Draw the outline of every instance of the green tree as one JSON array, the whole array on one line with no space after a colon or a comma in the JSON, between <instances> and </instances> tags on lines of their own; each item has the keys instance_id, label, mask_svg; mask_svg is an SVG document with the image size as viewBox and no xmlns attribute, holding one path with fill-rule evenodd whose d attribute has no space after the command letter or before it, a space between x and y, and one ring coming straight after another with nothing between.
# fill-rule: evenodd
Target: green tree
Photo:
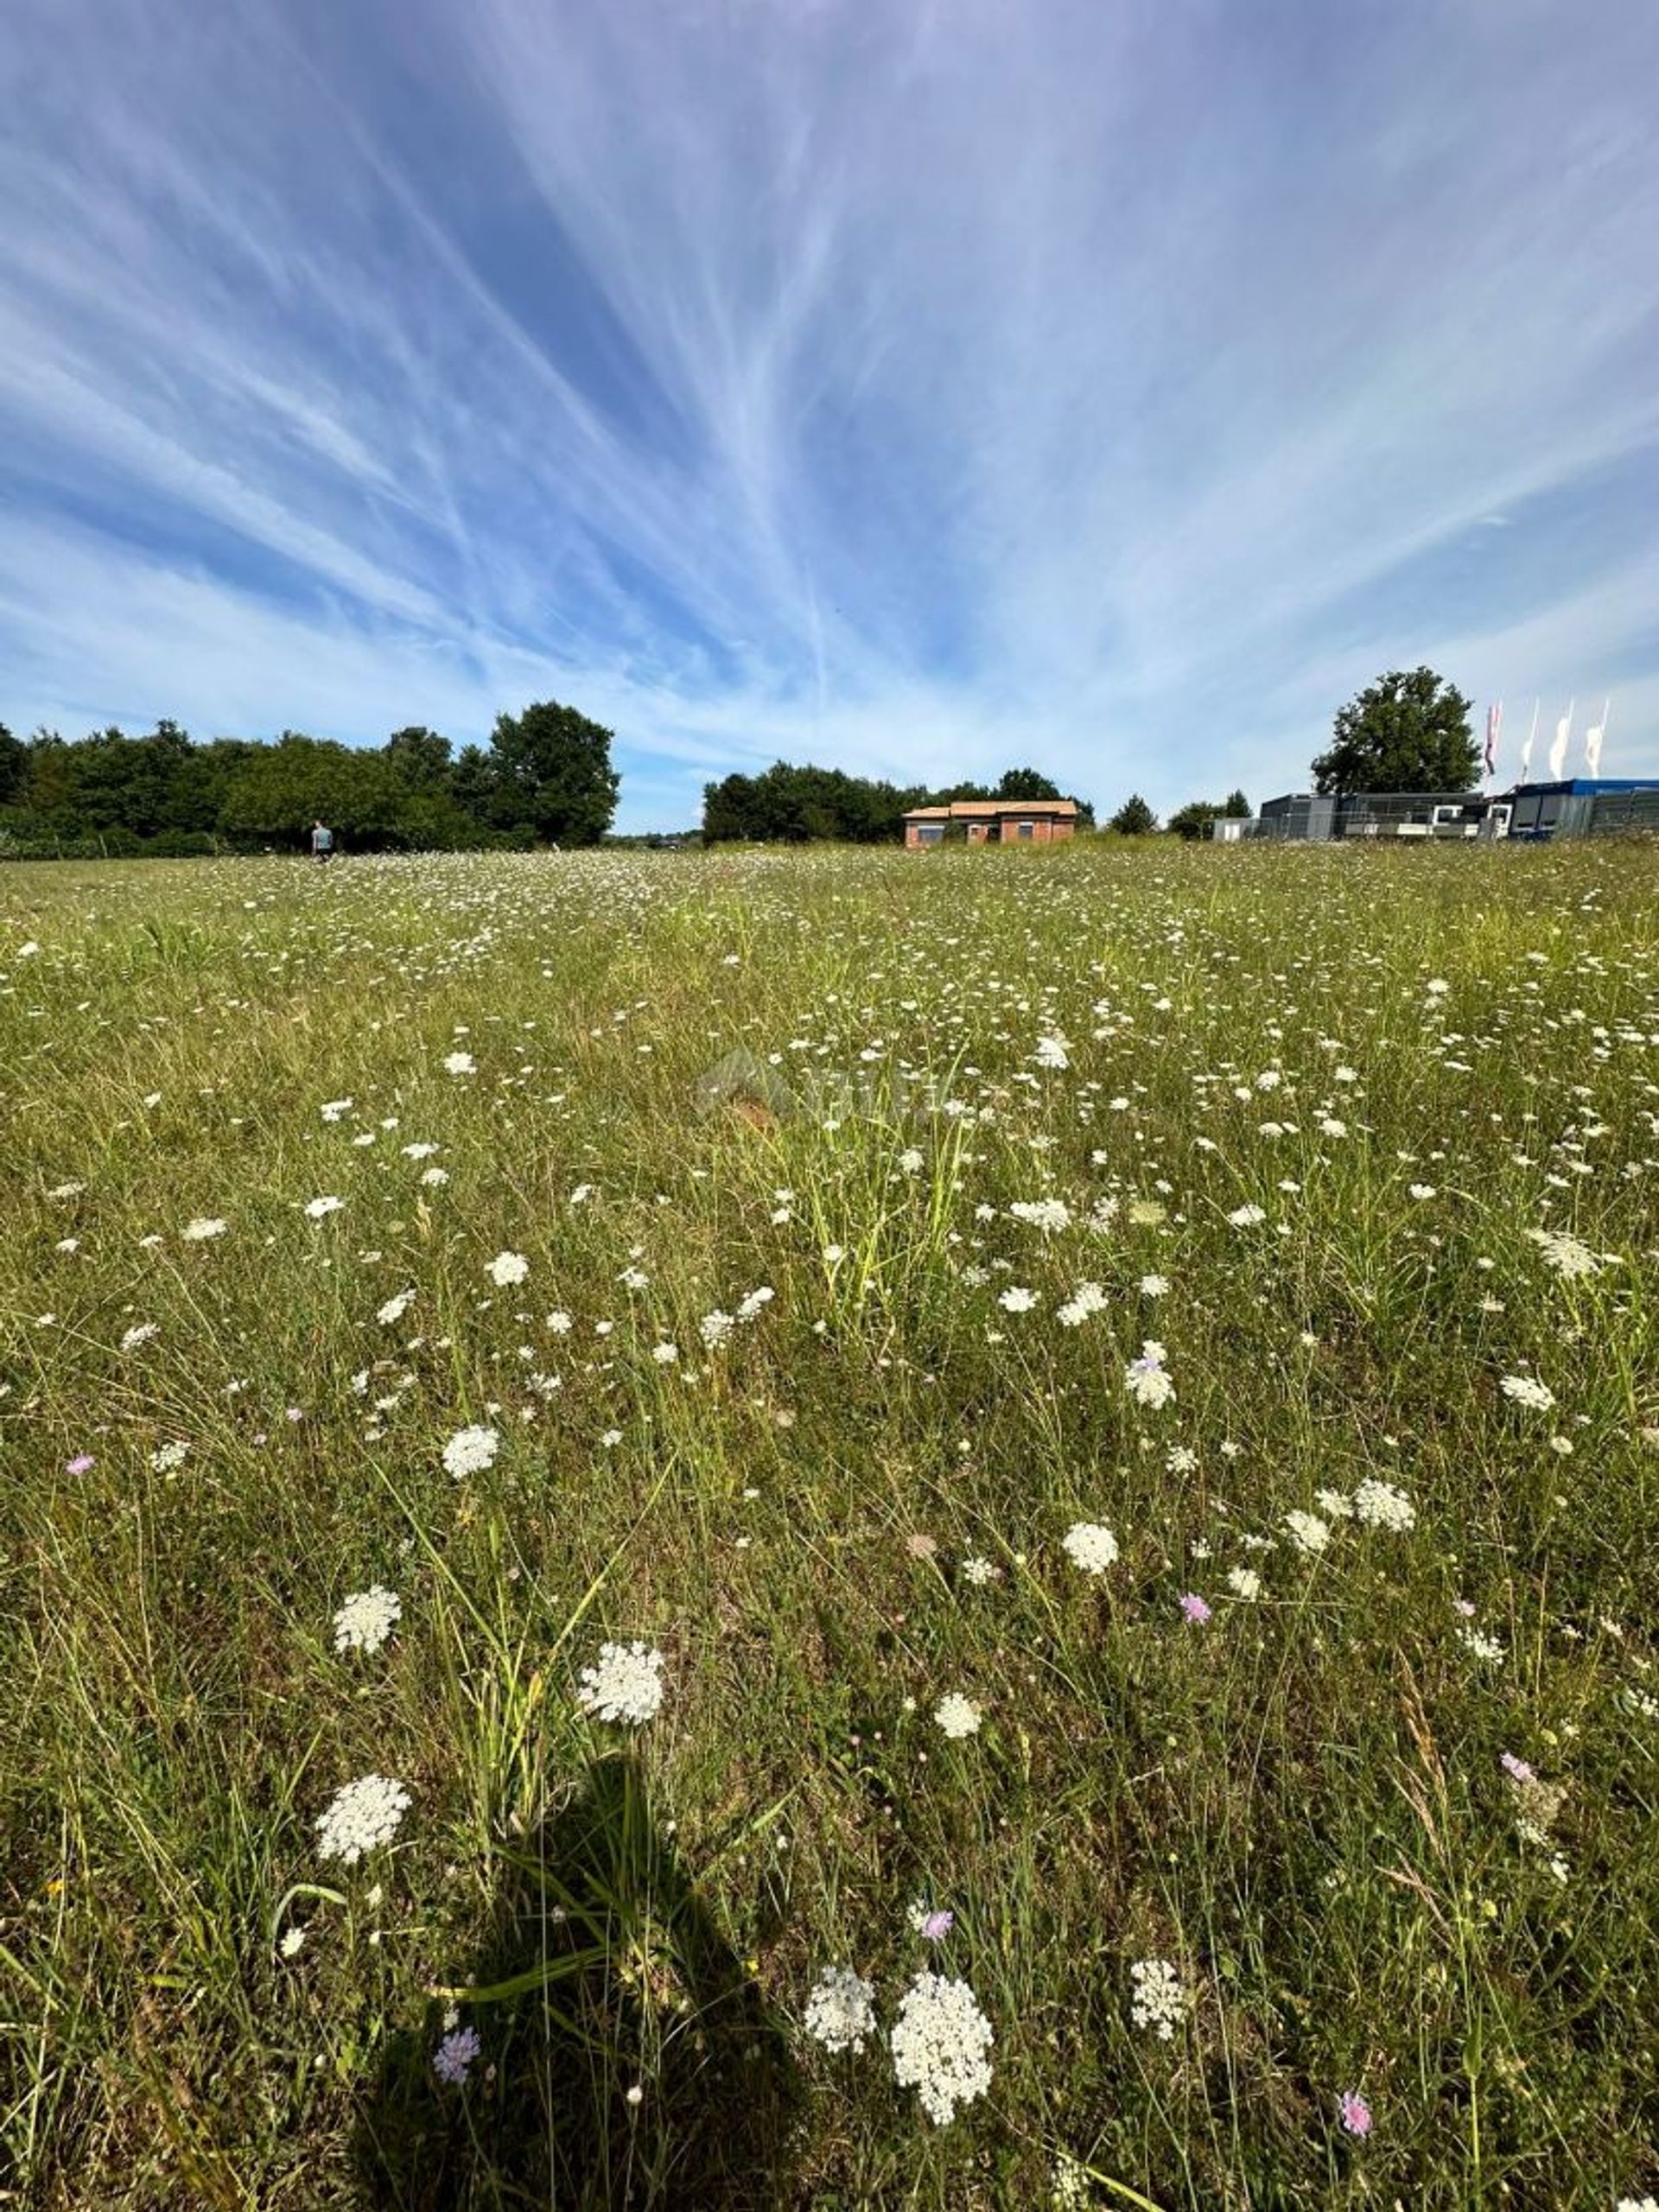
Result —
<instances>
[{"instance_id":1,"label":"green tree","mask_svg":"<svg viewBox=\"0 0 1659 2212\"><path fill-rule=\"evenodd\" d=\"M1223 818L1249 818L1252 812L1249 800L1242 790L1236 788L1223 803L1220 812Z\"/></svg>"},{"instance_id":2,"label":"green tree","mask_svg":"<svg viewBox=\"0 0 1659 2212\"><path fill-rule=\"evenodd\" d=\"M1471 702L1428 667L1387 673L1338 712L1332 747L1312 763L1318 793L1342 795L1378 791L1463 791L1476 782L1478 754L1470 723Z\"/></svg>"},{"instance_id":3,"label":"green tree","mask_svg":"<svg viewBox=\"0 0 1659 2212\"><path fill-rule=\"evenodd\" d=\"M1138 793L1133 793L1110 820L1108 828L1122 836L1145 835L1156 828L1156 817L1144 798Z\"/></svg>"},{"instance_id":4,"label":"green tree","mask_svg":"<svg viewBox=\"0 0 1659 2212\"><path fill-rule=\"evenodd\" d=\"M1028 766L1011 768L1004 772L992 795L995 798L1011 800L1058 800L1063 796L1058 788L1049 778Z\"/></svg>"},{"instance_id":5,"label":"green tree","mask_svg":"<svg viewBox=\"0 0 1659 2212\"><path fill-rule=\"evenodd\" d=\"M451 747L449 739L418 724L393 732L383 750L383 756L401 785L412 792L434 792L445 788L451 769Z\"/></svg>"},{"instance_id":6,"label":"green tree","mask_svg":"<svg viewBox=\"0 0 1659 2212\"><path fill-rule=\"evenodd\" d=\"M541 837L574 845L594 845L611 826L620 781L609 760L613 733L575 709L551 701L533 703L518 715L499 715L491 741L497 779L493 802L493 818L504 827L527 825Z\"/></svg>"},{"instance_id":7,"label":"green tree","mask_svg":"<svg viewBox=\"0 0 1659 2212\"><path fill-rule=\"evenodd\" d=\"M1166 827L1185 841L1191 842L1208 836L1212 821L1226 810L1210 802L1195 801L1188 803L1171 814Z\"/></svg>"},{"instance_id":8,"label":"green tree","mask_svg":"<svg viewBox=\"0 0 1659 2212\"><path fill-rule=\"evenodd\" d=\"M24 741L16 737L3 724L0 724L0 806L22 804L29 770L29 749Z\"/></svg>"}]
</instances>

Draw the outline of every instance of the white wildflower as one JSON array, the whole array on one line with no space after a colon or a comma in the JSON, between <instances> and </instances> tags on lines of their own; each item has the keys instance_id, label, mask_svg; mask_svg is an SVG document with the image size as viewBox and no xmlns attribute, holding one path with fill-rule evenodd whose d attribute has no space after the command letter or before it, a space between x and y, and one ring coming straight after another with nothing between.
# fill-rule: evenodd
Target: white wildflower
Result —
<instances>
[{"instance_id":1,"label":"white wildflower","mask_svg":"<svg viewBox=\"0 0 1659 2212\"><path fill-rule=\"evenodd\" d=\"M933 1719L944 1734L950 1739L962 1739L977 1733L982 1720L982 1708L961 1693L950 1693L941 1698L935 1708Z\"/></svg>"},{"instance_id":2,"label":"white wildflower","mask_svg":"<svg viewBox=\"0 0 1659 2212\"><path fill-rule=\"evenodd\" d=\"M1294 1510L1284 1515L1284 1524L1297 1548L1306 1554L1316 1554L1325 1549L1331 1538L1330 1524L1315 1514Z\"/></svg>"},{"instance_id":3,"label":"white wildflower","mask_svg":"<svg viewBox=\"0 0 1659 2212\"><path fill-rule=\"evenodd\" d=\"M606 1721L640 1726L656 1717L664 1694L661 1675L665 1656L640 1641L628 1645L607 1642L601 1645L595 1665L582 1669L578 1701L585 1711Z\"/></svg>"},{"instance_id":4,"label":"white wildflower","mask_svg":"<svg viewBox=\"0 0 1659 2212\"><path fill-rule=\"evenodd\" d=\"M325 1103L320 1109L321 1117L326 1123L335 1123L341 1120L345 1115L353 1109L354 1103L350 1097Z\"/></svg>"},{"instance_id":5,"label":"white wildflower","mask_svg":"<svg viewBox=\"0 0 1659 2212\"><path fill-rule=\"evenodd\" d=\"M1070 1300L1057 1309L1057 1318L1064 1326L1077 1327L1093 1315L1105 1310L1109 1303L1108 1294L1102 1285L1094 1281L1085 1281L1079 1284Z\"/></svg>"},{"instance_id":6,"label":"white wildflower","mask_svg":"<svg viewBox=\"0 0 1659 2212\"><path fill-rule=\"evenodd\" d=\"M1152 2029L1160 2040L1171 2041L1186 2008L1187 1998L1174 1965L1165 1960L1146 1960L1135 1962L1130 1969L1132 1985L1131 2017L1135 2025Z\"/></svg>"},{"instance_id":7,"label":"white wildflower","mask_svg":"<svg viewBox=\"0 0 1659 2212\"><path fill-rule=\"evenodd\" d=\"M992 2072L988 2055L994 2039L992 2027L967 1983L923 1971L916 1976L902 1999L890 2039L896 2079L901 2087L916 2087L924 2108L937 2125L948 2125L958 2108L981 2097L989 2086Z\"/></svg>"},{"instance_id":8,"label":"white wildflower","mask_svg":"<svg viewBox=\"0 0 1659 2212\"><path fill-rule=\"evenodd\" d=\"M1111 1530L1103 1525L1081 1522L1071 1525L1063 1540L1063 1548L1079 1570L1093 1574L1103 1573L1120 1556L1118 1541Z\"/></svg>"},{"instance_id":9,"label":"white wildflower","mask_svg":"<svg viewBox=\"0 0 1659 2212\"><path fill-rule=\"evenodd\" d=\"M192 1217L181 1232L181 1241L193 1242L210 1241L224 1235L227 1229L227 1222L220 1217Z\"/></svg>"},{"instance_id":10,"label":"white wildflower","mask_svg":"<svg viewBox=\"0 0 1659 2212\"><path fill-rule=\"evenodd\" d=\"M999 1294L996 1303L1005 1311L1011 1313L1022 1313L1033 1310L1039 1302L1038 1294L1028 1287L1021 1286L1010 1286Z\"/></svg>"},{"instance_id":11,"label":"white wildflower","mask_svg":"<svg viewBox=\"0 0 1659 2212\"><path fill-rule=\"evenodd\" d=\"M1072 1219L1071 1210L1063 1200L1052 1197L1036 1200L1014 1202L1008 1209L1011 1217L1048 1234L1062 1231L1070 1226Z\"/></svg>"},{"instance_id":12,"label":"white wildflower","mask_svg":"<svg viewBox=\"0 0 1659 2212\"><path fill-rule=\"evenodd\" d=\"M1501 1378L1499 1386L1503 1394L1515 1402L1531 1409L1543 1411L1552 1409L1557 1402L1554 1395L1547 1385L1533 1377L1519 1375L1505 1375Z\"/></svg>"},{"instance_id":13,"label":"white wildflower","mask_svg":"<svg viewBox=\"0 0 1659 2212\"><path fill-rule=\"evenodd\" d=\"M460 1478L482 1471L493 1465L499 1447L499 1436L494 1429L474 1425L457 1431L447 1442L441 1455L445 1470L453 1477Z\"/></svg>"},{"instance_id":14,"label":"white wildflower","mask_svg":"<svg viewBox=\"0 0 1659 2212\"><path fill-rule=\"evenodd\" d=\"M1237 1228L1246 1228L1258 1225L1267 1218L1264 1209L1254 1204L1246 1204L1229 1213L1226 1217L1230 1224Z\"/></svg>"},{"instance_id":15,"label":"white wildflower","mask_svg":"<svg viewBox=\"0 0 1659 2212\"><path fill-rule=\"evenodd\" d=\"M412 1286L391 1298L378 1309L377 1320L384 1325L391 1325L400 1320L416 1299L416 1290Z\"/></svg>"},{"instance_id":16,"label":"white wildflower","mask_svg":"<svg viewBox=\"0 0 1659 2212\"><path fill-rule=\"evenodd\" d=\"M354 1865L367 1853L391 1841L411 1801L410 1794L402 1783L373 1772L340 1789L325 1812L315 1821L321 1857Z\"/></svg>"},{"instance_id":17,"label":"white wildflower","mask_svg":"<svg viewBox=\"0 0 1659 2212\"><path fill-rule=\"evenodd\" d=\"M188 1443L175 1440L168 1442L154 1450L150 1454L149 1464L154 1470L163 1472L174 1471L181 1465L190 1450Z\"/></svg>"},{"instance_id":18,"label":"white wildflower","mask_svg":"<svg viewBox=\"0 0 1659 2212\"><path fill-rule=\"evenodd\" d=\"M804 2024L808 2035L831 2054L861 2051L876 2029L873 1986L849 1967L827 1967L822 1970L805 2007Z\"/></svg>"},{"instance_id":19,"label":"white wildflower","mask_svg":"<svg viewBox=\"0 0 1659 2212\"><path fill-rule=\"evenodd\" d=\"M345 1201L338 1196L327 1195L318 1197L308 1202L303 1208L304 1214L310 1219L321 1219L341 1210Z\"/></svg>"},{"instance_id":20,"label":"white wildflower","mask_svg":"<svg viewBox=\"0 0 1659 2212\"><path fill-rule=\"evenodd\" d=\"M502 1251L486 1266L485 1272L499 1287L509 1287L521 1283L527 1279L530 1270L529 1262L524 1255L510 1251Z\"/></svg>"},{"instance_id":21,"label":"white wildflower","mask_svg":"<svg viewBox=\"0 0 1659 2212\"><path fill-rule=\"evenodd\" d=\"M1253 1601L1259 1598L1262 1587L1260 1575L1255 1570L1242 1567L1236 1567L1229 1570L1226 1579L1229 1586L1241 1600Z\"/></svg>"},{"instance_id":22,"label":"white wildflower","mask_svg":"<svg viewBox=\"0 0 1659 2212\"><path fill-rule=\"evenodd\" d=\"M159 1325L151 1322L131 1326L123 1334L118 1349L124 1354L135 1351L155 1338L159 1332Z\"/></svg>"},{"instance_id":23,"label":"white wildflower","mask_svg":"<svg viewBox=\"0 0 1659 2212\"><path fill-rule=\"evenodd\" d=\"M1353 1510L1356 1518L1365 1526L1402 1532L1410 1529L1415 1522L1415 1510L1410 1500L1397 1486L1369 1477L1359 1483L1353 1495Z\"/></svg>"},{"instance_id":24,"label":"white wildflower","mask_svg":"<svg viewBox=\"0 0 1659 2212\"><path fill-rule=\"evenodd\" d=\"M1032 1057L1038 1066L1056 1071L1065 1070L1070 1066L1068 1040L1057 1033L1039 1038Z\"/></svg>"},{"instance_id":25,"label":"white wildflower","mask_svg":"<svg viewBox=\"0 0 1659 2212\"><path fill-rule=\"evenodd\" d=\"M372 1656L385 1644L402 1613L401 1599L396 1593L377 1583L364 1592L349 1594L334 1618L334 1649L338 1654L357 1649Z\"/></svg>"},{"instance_id":26,"label":"white wildflower","mask_svg":"<svg viewBox=\"0 0 1659 2212\"><path fill-rule=\"evenodd\" d=\"M1125 1370L1125 1387L1140 1405L1157 1410L1170 1402L1176 1396L1174 1386L1164 1367L1165 1349L1162 1344L1148 1339L1143 1343L1141 1357L1128 1363Z\"/></svg>"},{"instance_id":27,"label":"white wildflower","mask_svg":"<svg viewBox=\"0 0 1659 2212\"><path fill-rule=\"evenodd\" d=\"M453 1076L469 1076L476 1072L476 1062L471 1054L464 1051L456 1050L446 1056L442 1064L446 1071Z\"/></svg>"}]
</instances>

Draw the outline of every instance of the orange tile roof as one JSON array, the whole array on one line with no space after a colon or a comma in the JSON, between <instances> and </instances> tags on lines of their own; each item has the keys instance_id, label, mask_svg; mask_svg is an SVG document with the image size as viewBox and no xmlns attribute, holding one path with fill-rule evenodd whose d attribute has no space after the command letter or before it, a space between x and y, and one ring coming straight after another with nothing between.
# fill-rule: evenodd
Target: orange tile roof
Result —
<instances>
[{"instance_id":1,"label":"orange tile roof","mask_svg":"<svg viewBox=\"0 0 1659 2212\"><path fill-rule=\"evenodd\" d=\"M957 801L947 805L930 806L908 810L903 817L906 821L950 817L961 818L990 815L1033 816L1046 815L1065 818L1074 817L1077 812L1077 804L1071 799L1039 800L976 800Z\"/></svg>"}]
</instances>

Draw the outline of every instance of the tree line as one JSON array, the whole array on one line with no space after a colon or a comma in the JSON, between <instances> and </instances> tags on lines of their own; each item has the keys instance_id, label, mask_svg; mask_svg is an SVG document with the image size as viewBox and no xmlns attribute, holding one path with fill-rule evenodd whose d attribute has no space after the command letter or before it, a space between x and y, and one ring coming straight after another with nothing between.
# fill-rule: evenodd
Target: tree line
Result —
<instances>
[{"instance_id":1,"label":"tree line","mask_svg":"<svg viewBox=\"0 0 1659 2212\"><path fill-rule=\"evenodd\" d=\"M705 844L741 841L798 842L830 841L865 844L902 842L904 814L918 808L972 799L1035 800L1066 798L1051 779L1031 767L1009 768L995 786L968 781L935 789L850 775L842 771L779 762L757 775L736 773L705 785L702 836ZM1080 828L1093 828L1095 817L1090 802L1075 798Z\"/></svg>"},{"instance_id":2,"label":"tree line","mask_svg":"<svg viewBox=\"0 0 1659 2212\"><path fill-rule=\"evenodd\" d=\"M356 747L289 730L272 741L222 738L199 743L169 719L142 736L111 727L73 741L44 728L25 741L0 725L0 855L76 857L302 848L313 821L321 819L351 850L440 849L598 842L613 820L620 780L609 760L613 733L569 707L543 701L498 718L487 747L467 743L457 752L447 737L419 725L395 731L381 747Z\"/></svg>"}]
</instances>

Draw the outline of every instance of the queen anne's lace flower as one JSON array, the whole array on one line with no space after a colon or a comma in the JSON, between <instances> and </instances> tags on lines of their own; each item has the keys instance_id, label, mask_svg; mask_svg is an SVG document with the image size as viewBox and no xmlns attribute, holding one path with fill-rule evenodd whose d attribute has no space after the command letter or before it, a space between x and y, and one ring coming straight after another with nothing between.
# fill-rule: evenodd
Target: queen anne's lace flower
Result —
<instances>
[{"instance_id":1,"label":"queen anne's lace flower","mask_svg":"<svg viewBox=\"0 0 1659 2212\"><path fill-rule=\"evenodd\" d=\"M498 1287L505 1287L515 1286L525 1281L530 1272L529 1262L523 1255L504 1250L488 1263L485 1271Z\"/></svg>"},{"instance_id":2,"label":"queen anne's lace flower","mask_svg":"<svg viewBox=\"0 0 1659 2212\"><path fill-rule=\"evenodd\" d=\"M823 1969L805 2007L804 2023L808 2034L824 2049L833 2054L861 2051L875 2029L873 1986L849 1967L829 1967Z\"/></svg>"},{"instance_id":3,"label":"queen anne's lace flower","mask_svg":"<svg viewBox=\"0 0 1659 2212\"><path fill-rule=\"evenodd\" d=\"M1062 1231L1071 1225L1072 1217L1070 1208L1060 1198L1051 1197L1037 1200L1013 1202L1008 1209L1011 1217L1048 1234Z\"/></svg>"},{"instance_id":4,"label":"queen anne's lace flower","mask_svg":"<svg viewBox=\"0 0 1659 2212\"><path fill-rule=\"evenodd\" d=\"M924 1971L917 1975L902 1999L891 2038L896 2079L901 2087L916 2087L924 2108L937 2125L948 2125L960 2107L974 2101L988 2088L992 2073L988 2057L994 2031L967 1983Z\"/></svg>"},{"instance_id":5,"label":"queen anne's lace flower","mask_svg":"<svg viewBox=\"0 0 1659 2212\"><path fill-rule=\"evenodd\" d=\"M1400 1531L1408 1530L1415 1522L1415 1510L1409 1499L1396 1486L1374 1478L1365 1478L1357 1486L1353 1499L1355 1516L1363 1525Z\"/></svg>"},{"instance_id":6,"label":"queen anne's lace flower","mask_svg":"<svg viewBox=\"0 0 1659 2212\"><path fill-rule=\"evenodd\" d=\"M1543 1411L1552 1409L1556 1402L1555 1396L1547 1385L1533 1377L1518 1375L1506 1375L1500 1379L1500 1390L1510 1399L1529 1408Z\"/></svg>"},{"instance_id":7,"label":"queen anne's lace flower","mask_svg":"<svg viewBox=\"0 0 1659 2212\"><path fill-rule=\"evenodd\" d=\"M391 1841L411 1801L410 1793L402 1783L373 1772L341 1788L327 1808L315 1821L321 1857L355 1865L365 1853Z\"/></svg>"},{"instance_id":8,"label":"queen anne's lace flower","mask_svg":"<svg viewBox=\"0 0 1659 2212\"><path fill-rule=\"evenodd\" d=\"M1118 1543L1112 1531L1103 1525L1080 1522L1071 1526L1063 1540L1063 1547L1075 1565L1086 1573L1096 1574L1105 1572L1119 1557Z\"/></svg>"},{"instance_id":9,"label":"queen anne's lace flower","mask_svg":"<svg viewBox=\"0 0 1659 2212\"><path fill-rule=\"evenodd\" d=\"M935 1708L934 1719L943 1732L948 1738L961 1739L976 1733L982 1724L982 1709L961 1693L950 1693L941 1698Z\"/></svg>"},{"instance_id":10,"label":"queen anne's lace flower","mask_svg":"<svg viewBox=\"0 0 1659 2212\"><path fill-rule=\"evenodd\" d=\"M1125 1386L1138 1403L1156 1410L1171 1402L1175 1396L1174 1386L1163 1364L1165 1346L1153 1340L1144 1341L1141 1357L1128 1363L1125 1370Z\"/></svg>"},{"instance_id":11,"label":"queen anne's lace flower","mask_svg":"<svg viewBox=\"0 0 1659 2212\"><path fill-rule=\"evenodd\" d=\"M1131 2018L1137 2026L1151 2028L1160 2040L1170 2041L1185 2010L1187 1999L1176 1967L1165 1960L1142 1960L1131 1965Z\"/></svg>"},{"instance_id":12,"label":"queen anne's lace flower","mask_svg":"<svg viewBox=\"0 0 1659 2212\"><path fill-rule=\"evenodd\" d=\"M224 1219L216 1217L193 1217L181 1232L182 1241L194 1242L209 1241L222 1236L226 1232L227 1224Z\"/></svg>"},{"instance_id":13,"label":"queen anne's lace flower","mask_svg":"<svg viewBox=\"0 0 1659 2212\"><path fill-rule=\"evenodd\" d=\"M577 1699L584 1710L606 1721L639 1726L655 1718L662 1702L664 1655L639 1641L627 1645L607 1642L601 1646L595 1665L582 1669Z\"/></svg>"},{"instance_id":14,"label":"queen anne's lace flower","mask_svg":"<svg viewBox=\"0 0 1659 2212\"><path fill-rule=\"evenodd\" d=\"M1307 1554L1317 1554L1325 1550L1330 1540L1331 1531L1329 1524L1317 1515L1300 1510L1291 1510L1284 1516L1285 1526L1297 1548Z\"/></svg>"},{"instance_id":15,"label":"queen anne's lace flower","mask_svg":"<svg viewBox=\"0 0 1659 2212\"><path fill-rule=\"evenodd\" d=\"M493 1463L499 1447L499 1433L493 1429L474 1426L458 1430L445 1445L442 1456L444 1467L454 1478L459 1478L484 1471Z\"/></svg>"},{"instance_id":16,"label":"queen anne's lace flower","mask_svg":"<svg viewBox=\"0 0 1659 2212\"><path fill-rule=\"evenodd\" d=\"M365 1591L349 1595L334 1617L334 1648L338 1654L357 1649L372 1656L384 1645L401 1616L402 1607L398 1595L377 1583Z\"/></svg>"}]
</instances>

